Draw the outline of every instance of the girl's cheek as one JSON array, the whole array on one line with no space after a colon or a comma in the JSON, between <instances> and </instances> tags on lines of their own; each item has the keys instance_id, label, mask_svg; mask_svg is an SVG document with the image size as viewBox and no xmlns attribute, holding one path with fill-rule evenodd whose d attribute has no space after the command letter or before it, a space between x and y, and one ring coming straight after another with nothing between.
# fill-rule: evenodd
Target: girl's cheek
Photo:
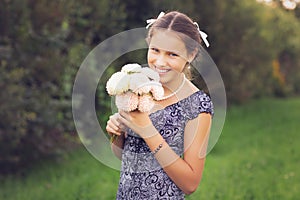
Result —
<instances>
[{"instance_id":1,"label":"girl's cheek","mask_svg":"<svg viewBox=\"0 0 300 200\"><path fill-rule=\"evenodd\" d=\"M183 72L185 65L185 63L181 62L175 62L173 63L172 64L172 65L175 69L176 71L181 73L182 72Z\"/></svg>"},{"instance_id":2,"label":"girl's cheek","mask_svg":"<svg viewBox=\"0 0 300 200\"><path fill-rule=\"evenodd\" d=\"M147 58L149 63L151 63L155 61L155 55L151 54L153 53L148 53L148 54Z\"/></svg>"}]
</instances>

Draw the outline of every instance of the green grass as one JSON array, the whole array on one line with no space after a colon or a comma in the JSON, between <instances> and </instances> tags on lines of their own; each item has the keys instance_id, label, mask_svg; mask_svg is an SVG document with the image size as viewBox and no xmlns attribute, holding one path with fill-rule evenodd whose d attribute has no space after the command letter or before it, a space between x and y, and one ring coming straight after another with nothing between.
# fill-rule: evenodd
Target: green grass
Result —
<instances>
[{"instance_id":1,"label":"green grass","mask_svg":"<svg viewBox=\"0 0 300 200\"><path fill-rule=\"evenodd\" d=\"M299 171L300 161L300 143L298 134L300 129L300 98L290 99L266 99L254 101L242 106L234 106L228 111L224 129L217 145L208 156L201 184L195 193L187 197L187 200L259 200L293 200L299 199L300 179ZM12 176L1 178L0 187L0 199L11 200L87 200L97 199L110 200L115 198L119 177L119 172L106 167L93 158L85 149L81 149L67 156L62 162L42 162L34 167L24 176Z\"/></svg>"},{"instance_id":2,"label":"green grass","mask_svg":"<svg viewBox=\"0 0 300 200\"><path fill-rule=\"evenodd\" d=\"M114 199L119 177L119 172L111 169L103 165L91 156L86 150L83 148L66 156L66 158L62 161L56 162L58 161L53 162L47 161L40 164L33 169L24 177L20 177L10 176L5 178L0 185L0 199L13 200L83 200L106 199Z\"/></svg>"},{"instance_id":3,"label":"green grass","mask_svg":"<svg viewBox=\"0 0 300 200\"><path fill-rule=\"evenodd\" d=\"M201 184L197 191L187 199L194 200L198 199L247 200L257 199L262 200L288 200L299 199L300 179L299 173L300 159L300 143L299 139L300 121L300 99L266 99L252 102L247 105L238 107L232 107L229 111L222 134L217 145L211 154L208 155L205 170Z\"/></svg>"}]
</instances>

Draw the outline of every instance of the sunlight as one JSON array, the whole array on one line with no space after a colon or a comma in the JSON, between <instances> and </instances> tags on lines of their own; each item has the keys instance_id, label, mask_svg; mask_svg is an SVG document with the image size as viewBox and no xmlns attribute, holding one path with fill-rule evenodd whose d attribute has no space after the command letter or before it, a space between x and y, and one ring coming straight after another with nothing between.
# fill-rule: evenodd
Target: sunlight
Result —
<instances>
[{"instance_id":1,"label":"sunlight","mask_svg":"<svg viewBox=\"0 0 300 200\"><path fill-rule=\"evenodd\" d=\"M290 10L294 10L300 2L300 0L280 0L282 4L282 6L286 9ZM275 1L274 3L274 0L255 0L260 3L264 3L268 5L274 5Z\"/></svg>"},{"instance_id":2,"label":"sunlight","mask_svg":"<svg viewBox=\"0 0 300 200\"><path fill-rule=\"evenodd\" d=\"M274 1L272 0L257 0L257 2L264 3L272 3Z\"/></svg>"},{"instance_id":3,"label":"sunlight","mask_svg":"<svg viewBox=\"0 0 300 200\"><path fill-rule=\"evenodd\" d=\"M297 4L295 1L290 0L286 0L282 2L283 6L287 9L292 10L296 8Z\"/></svg>"}]
</instances>

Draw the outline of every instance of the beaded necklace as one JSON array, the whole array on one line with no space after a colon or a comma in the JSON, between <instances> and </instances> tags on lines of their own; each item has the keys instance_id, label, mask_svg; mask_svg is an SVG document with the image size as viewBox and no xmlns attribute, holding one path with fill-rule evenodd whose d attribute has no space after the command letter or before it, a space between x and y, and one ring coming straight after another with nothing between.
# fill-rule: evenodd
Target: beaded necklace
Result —
<instances>
[{"instance_id":1,"label":"beaded necklace","mask_svg":"<svg viewBox=\"0 0 300 200\"><path fill-rule=\"evenodd\" d=\"M183 80L181 84L176 90L177 91L175 91L169 95L163 97L159 99L159 101L167 99L175 95L181 90L185 83L186 79L185 75L184 74Z\"/></svg>"}]
</instances>

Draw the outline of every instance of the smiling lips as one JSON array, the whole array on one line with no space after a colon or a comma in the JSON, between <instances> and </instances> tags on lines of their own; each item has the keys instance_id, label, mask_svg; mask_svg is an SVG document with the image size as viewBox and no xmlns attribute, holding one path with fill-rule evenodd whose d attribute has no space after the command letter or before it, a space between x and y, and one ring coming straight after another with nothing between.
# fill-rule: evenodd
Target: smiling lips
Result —
<instances>
[{"instance_id":1,"label":"smiling lips","mask_svg":"<svg viewBox=\"0 0 300 200\"><path fill-rule=\"evenodd\" d=\"M164 74L170 71L172 69L163 69L155 67L155 71L156 71L160 74Z\"/></svg>"}]
</instances>

